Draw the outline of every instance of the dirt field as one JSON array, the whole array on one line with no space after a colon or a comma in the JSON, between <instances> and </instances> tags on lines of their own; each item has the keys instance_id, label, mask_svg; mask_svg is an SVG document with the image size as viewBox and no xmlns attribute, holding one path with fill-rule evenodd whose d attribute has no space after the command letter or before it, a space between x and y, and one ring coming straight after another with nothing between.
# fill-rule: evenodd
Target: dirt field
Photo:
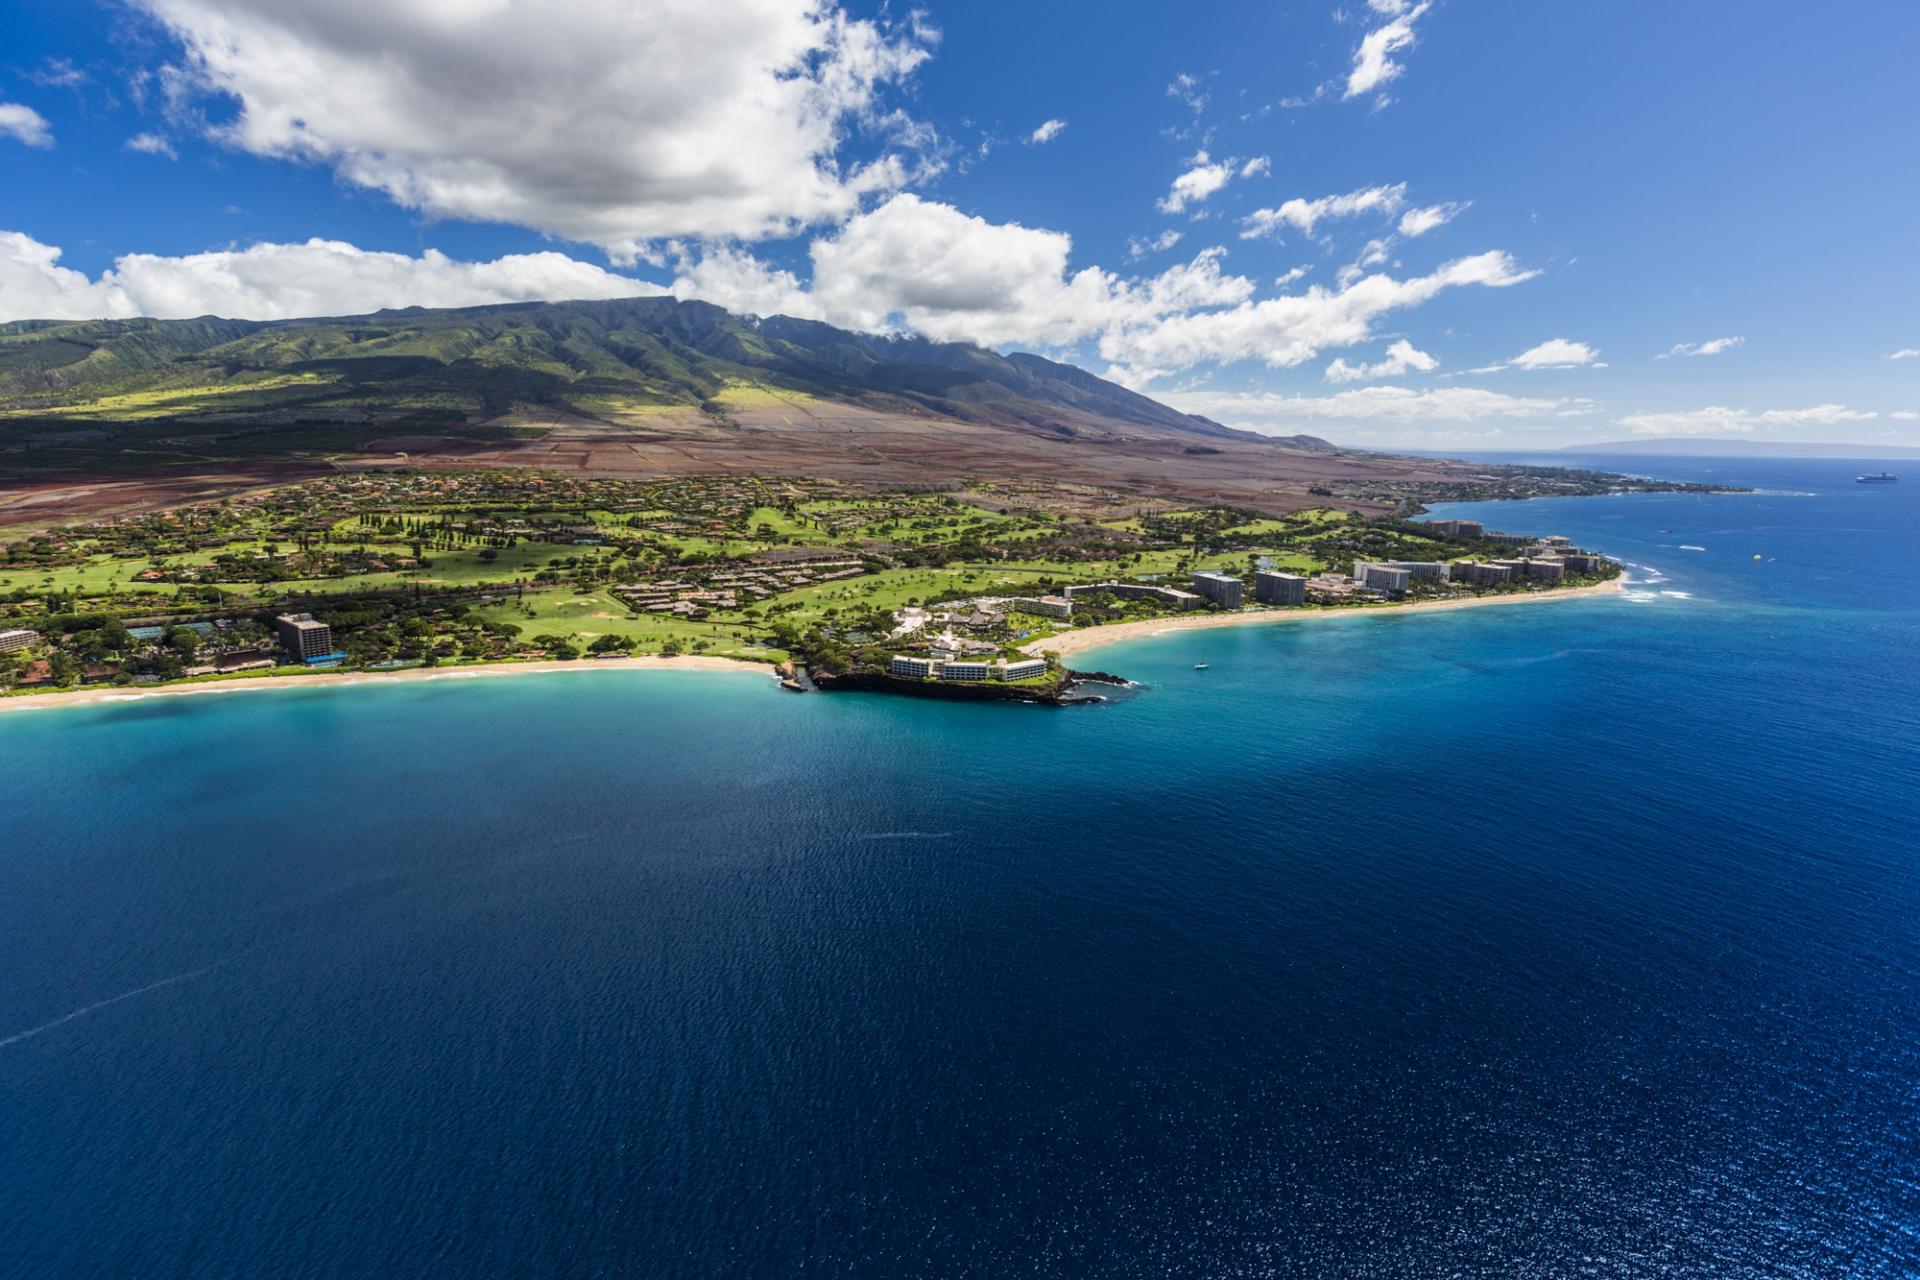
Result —
<instances>
[{"instance_id":1,"label":"dirt field","mask_svg":"<svg viewBox=\"0 0 1920 1280\"><path fill-rule=\"evenodd\" d=\"M1069 416L1043 427L880 411L814 399L732 408L720 419L690 408L612 421L547 413L489 424L538 432L538 438L488 438L411 430L371 440L352 452L281 461L225 463L156 457L156 474L9 478L0 470L0 527L35 526L164 508L310 478L331 471L405 466L429 470L536 467L571 473L638 478L671 475L804 475L890 487L960 480L1043 480L1121 490L1148 499L1222 503L1278 514L1329 502L1307 491L1313 485L1387 485L1443 479L1465 472L1462 464L1322 453L1248 438L1191 434L1157 427L1123 427ZM1344 493L1336 504L1372 514L1391 509L1391 498L1370 500L1364 491Z\"/></svg>"}]
</instances>

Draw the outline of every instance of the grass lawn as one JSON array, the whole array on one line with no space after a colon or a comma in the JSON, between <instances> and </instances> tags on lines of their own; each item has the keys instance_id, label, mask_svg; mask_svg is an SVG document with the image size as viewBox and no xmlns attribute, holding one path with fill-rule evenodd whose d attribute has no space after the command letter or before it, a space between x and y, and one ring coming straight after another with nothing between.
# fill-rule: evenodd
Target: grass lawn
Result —
<instances>
[{"instance_id":1,"label":"grass lawn","mask_svg":"<svg viewBox=\"0 0 1920 1280\"><path fill-rule=\"evenodd\" d=\"M518 626L524 639L543 634L571 635L584 645L603 635L615 635L635 641L638 653L656 653L672 639L685 651L699 652L758 660L780 660L787 656L782 650L754 646L747 643L758 633L752 624L742 619L698 621L643 613L632 618L625 606L603 590L581 595L565 588L526 595L523 608L510 602L474 609L471 616L480 620Z\"/></svg>"}]
</instances>

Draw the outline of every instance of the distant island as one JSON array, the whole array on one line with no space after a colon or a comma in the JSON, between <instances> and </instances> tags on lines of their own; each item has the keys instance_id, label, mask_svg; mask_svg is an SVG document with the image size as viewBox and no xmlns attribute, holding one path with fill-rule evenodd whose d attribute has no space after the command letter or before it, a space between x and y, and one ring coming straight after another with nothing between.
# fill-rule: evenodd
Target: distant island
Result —
<instances>
[{"instance_id":1,"label":"distant island","mask_svg":"<svg viewBox=\"0 0 1920 1280\"><path fill-rule=\"evenodd\" d=\"M1561 453L1614 456L1764 457L1849 460L1879 460L1920 459L1920 447L1878 444L1759 441L1735 438L1709 437L1663 437L1596 444L1570 445L1557 451Z\"/></svg>"}]
</instances>

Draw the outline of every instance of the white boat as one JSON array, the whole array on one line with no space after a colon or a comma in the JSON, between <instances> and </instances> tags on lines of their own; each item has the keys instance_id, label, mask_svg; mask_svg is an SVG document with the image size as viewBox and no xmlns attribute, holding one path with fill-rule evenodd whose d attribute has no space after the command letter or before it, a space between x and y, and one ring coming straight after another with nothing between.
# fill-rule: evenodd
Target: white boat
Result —
<instances>
[{"instance_id":1,"label":"white boat","mask_svg":"<svg viewBox=\"0 0 1920 1280\"><path fill-rule=\"evenodd\" d=\"M1194 670L1203 670L1208 669L1209 664L1203 661L1194 664Z\"/></svg>"}]
</instances>

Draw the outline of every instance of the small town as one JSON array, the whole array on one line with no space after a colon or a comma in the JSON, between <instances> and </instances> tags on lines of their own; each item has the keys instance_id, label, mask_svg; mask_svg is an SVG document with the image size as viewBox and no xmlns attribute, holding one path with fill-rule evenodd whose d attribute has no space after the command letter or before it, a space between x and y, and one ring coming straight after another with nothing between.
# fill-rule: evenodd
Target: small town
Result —
<instances>
[{"instance_id":1,"label":"small town","mask_svg":"<svg viewBox=\"0 0 1920 1280\"><path fill-rule=\"evenodd\" d=\"M1544 592L1614 577L1612 563L1559 537L1492 531L1473 521L1370 517L1323 507L1272 517L1240 508L1190 506L1092 486L996 481L880 491L832 481L773 478L582 479L537 472L423 473L399 469L362 472L156 513L21 531L0 547L0 687L15 695L88 686L142 686L269 675L692 654L784 665L790 688L876 688L905 693L989 685L993 696L1051 697L1070 680L1068 668L1048 657L1050 641L1071 631L1162 617L1361 608L1471 596Z\"/></svg>"}]
</instances>

